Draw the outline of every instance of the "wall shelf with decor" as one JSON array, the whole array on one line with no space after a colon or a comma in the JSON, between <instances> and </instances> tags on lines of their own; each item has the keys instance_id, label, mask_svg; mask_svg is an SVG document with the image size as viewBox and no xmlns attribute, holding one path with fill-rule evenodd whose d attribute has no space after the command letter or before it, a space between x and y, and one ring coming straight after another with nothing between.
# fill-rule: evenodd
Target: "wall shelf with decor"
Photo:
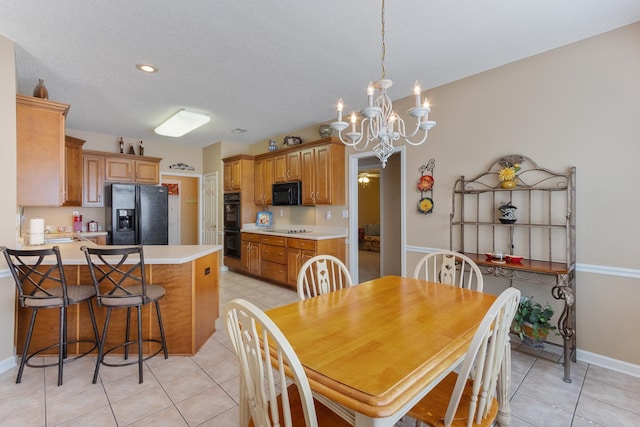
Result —
<instances>
[{"instance_id":1,"label":"wall shelf with decor","mask_svg":"<svg viewBox=\"0 0 640 427\"><path fill-rule=\"evenodd\" d=\"M488 170L468 179L464 175L456 180L452 193L452 208L450 216L450 249L465 253L476 262L484 274L506 278L511 286L513 280L526 281L550 286L553 298L563 301L564 306L558 320L558 331L562 338L564 373L564 382L570 382L570 360L576 361L575 272L576 258L575 191L575 166L564 172L559 172L540 167L530 158L520 155L512 155L497 159ZM514 181L505 186L504 180Z\"/></svg>"}]
</instances>

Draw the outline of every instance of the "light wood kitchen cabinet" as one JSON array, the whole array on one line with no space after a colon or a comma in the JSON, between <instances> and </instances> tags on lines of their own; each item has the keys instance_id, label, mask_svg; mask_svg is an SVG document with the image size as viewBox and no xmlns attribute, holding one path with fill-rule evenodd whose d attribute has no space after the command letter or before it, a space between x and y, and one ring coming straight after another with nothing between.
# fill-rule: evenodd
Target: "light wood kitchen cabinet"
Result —
<instances>
[{"instance_id":1,"label":"light wood kitchen cabinet","mask_svg":"<svg viewBox=\"0 0 640 427\"><path fill-rule=\"evenodd\" d=\"M286 238L271 236L260 236L260 277L282 283L286 283L287 271Z\"/></svg>"},{"instance_id":2,"label":"light wood kitchen cabinet","mask_svg":"<svg viewBox=\"0 0 640 427\"><path fill-rule=\"evenodd\" d=\"M104 203L103 197L105 173L104 170L104 156L85 154L83 156L83 191L82 206L87 207L102 207Z\"/></svg>"},{"instance_id":3,"label":"light wood kitchen cabinet","mask_svg":"<svg viewBox=\"0 0 640 427\"><path fill-rule=\"evenodd\" d=\"M83 161L82 148L85 142L84 140L69 136L65 136L65 195L64 206L82 206L83 196Z\"/></svg>"},{"instance_id":4,"label":"light wood kitchen cabinet","mask_svg":"<svg viewBox=\"0 0 640 427\"><path fill-rule=\"evenodd\" d=\"M136 183L151 184L157 184L160 182L159 173L159 163L157 162L137 159L138 160L134 160L135 181Z\"/></svg>"},{"instance_id":5,"label":"light wood kitchen cabinet","mask_svg":"<svg viewBox=\"0 0 640 427\"><path fill-rule=\"evenodd\" d=\"M253 275L260 275L260 235L249 233L241 233L241 267L244 272Z\"/></svg>"},{"instance_id":6,"label":"light wood kitchen cabinet","mask_svg":"<svg viewBox=\"0 0 640 427\"><path fill-rule=\"evenodd\" d=\"M17 169L17 203L21 206L61 206L66 202L65 159L65 117L70 105L16 94Z\"/></svg>"},{"instance_id":7,"label":"light wood kitchen cabinet","mask_svg":"<svg viewBox=\"0 0 640 427\"><path fill-rule=\"evenodd\" d=\"M117 182L129 182L145 184L159 184L159 163L161 159L135 159L111 156L105 158L105 180ZM125 155L132 157L134 155Z\"/></svg>"},{"instance_id":8,"label":"light wood kitchen cabinet","mask_svg":"<svg viewBox=\"0 0 640 427\"><path fill-rule=\"evenodd\" d=\"M301 180L301 152L299 150L280 154L274 157L275 164L274 165L274 182L280 182L297 181Z\"/></svg>"},{"instance_id":9,"label":"light wood kitchen cabinet","mask_svg":"<svg viewBox=\"0 0 640 427\"><path fill-rule=\"evenodd\" d=\"M272 185L274 181L274 165L275 157L266 157L264 158L256 158L255 163L254 196L256 205L272 205Z\"/></svg>"},{"instance_id":10,"label":"light wood kitchen cabinet","mask_svg":"<svg viewBox=\"0 0 640 427\"><path fill-rule=\"evenodd\" d=\"M319 240L290 237L286 237L257 233L250 233L242 232L241 237L242 255L241 253L242 266L240 270L244 273L277 283L297 287L297 275L303 263L317 254L333 255L344 262L346 251L344 238L325 239Z\"/></svg>"},{"instance_id":11,"label":"light wood kitchen cabinet","mask_svg":"<svg viewBox=\"0 0 640 427\"><path fill-rule=\"evenodd\" d=\"M251 188L251 193L253 193L254 178L254 157L249 155L239 155L223 159L224 164L223 171L223 183L224 191L227 192L245 191Z\"/></svg>"},{"instance_id":12,"label":"light wood kitchen cabinet","mask_svg":"<svg viewBox=\"0 0 640 427\"><path fill-rule=\"evenodd\" d=\"M332 204L340 205L345 203L345 186L344 145L333 142L328 143L301 150L302 192L302 205L309 205Z\"/></svg>"},{"instance_id":13,"label":"light wood kitchen cabinet","mask_svg":"<svg viewBox=\"0 0 640 427\"><path fill-rule=\"evenodd\" d=\"M316 248L316 241L304 239L288 239L287 246L287 284L294 287L297 287L297 278L301 267L305 262L313 257L317 255Z\"/></svg>"},{"instance_id":14,"label":"light wood kitchen cabinet","mask_svg":"<svg viewBox=\"0 0 640 427\"><path fill-rule=\"evenodd\" d=\"M83 206L90 207L98 207L103 206L102 189L105 181L112 182L147 184L159 184L160 180L159 174L161 158L147 156L143 157L133 155L86 150L83 153Z\"/></svg>"},{"instance_id":15,"label":"light wood kitchen cabinet","mask_svg":"<svg viewBox=\"0 0 640 427\"><path fill-rule=\"evenodd\" d=\"M128 182L133 182L133 175L132 170L133 166L132 162L128 159L114 158L105 158L105 181Z\"/></svg>"}]
</instances>

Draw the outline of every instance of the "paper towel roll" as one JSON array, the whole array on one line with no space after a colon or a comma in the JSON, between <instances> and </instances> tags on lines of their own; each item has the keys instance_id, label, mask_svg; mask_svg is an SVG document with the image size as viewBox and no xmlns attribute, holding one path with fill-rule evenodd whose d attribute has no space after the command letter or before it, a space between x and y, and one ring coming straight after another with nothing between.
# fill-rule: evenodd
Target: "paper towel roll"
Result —
<instances>
[{"instance_id":1,"label":"paper towel roll","mask_svg":"<svg viewBox=\"0 0 640 427\"><path fill-rule=\"evenodd\" d=\"M39 218L30 219L30 228L29 245L40 245L44 244L44 232L45 226L44 219Z\"/></svg>"}]
</instances>

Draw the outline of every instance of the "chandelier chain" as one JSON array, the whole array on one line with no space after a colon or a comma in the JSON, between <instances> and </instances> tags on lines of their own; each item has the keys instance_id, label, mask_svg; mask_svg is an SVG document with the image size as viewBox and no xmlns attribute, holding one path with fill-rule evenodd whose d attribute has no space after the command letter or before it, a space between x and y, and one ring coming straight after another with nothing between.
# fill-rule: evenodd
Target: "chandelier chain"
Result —
<instances>
[{"instance_id":1,"label":"chandelier chain","mask_svg":"<svg viewBox=\"0 0 640 427\"><path fill-rule=\"evenodd\" d=\"M380 159L383 169L385 167L387 160L395 151L394 142L403 139L408 145L420 145L427 140L428 131L436 125L435 121L429 120L428 115L430 108L427 100L422 104L421 88L417 80L414 89L415 105L408 110L407 114L416 120L414 130L407 129L404 119L394 112L392 102L387 92L394 82L386 78L385 59L386 54L385 31L385 0L381 0L381 80L374 82L370 82L367 88L367 106L360 111L362 119L358 125L355 109L351 114L351 127L348 131L349 123L343 120L343 112L344 104L341 98L338 102L337 110L338 116L337 121L331 123L331 127L337 131L341 142L357 151L365 151L370 143L374 145L372 149L374 154ZM374 97L376 89L379 93Z\"/></svg>"},{"instance_id":2,"label":"chandelier chain","mask_svg":"<svg viewBox=\"0 0 640 427\"><path fill-rule=\"evenodd\" d=\"M385 62L386 51L385 36L385 4L384 0L382 0L381 15L381 79L385 79L386 75Z\"/></svg>"}]
</instances>

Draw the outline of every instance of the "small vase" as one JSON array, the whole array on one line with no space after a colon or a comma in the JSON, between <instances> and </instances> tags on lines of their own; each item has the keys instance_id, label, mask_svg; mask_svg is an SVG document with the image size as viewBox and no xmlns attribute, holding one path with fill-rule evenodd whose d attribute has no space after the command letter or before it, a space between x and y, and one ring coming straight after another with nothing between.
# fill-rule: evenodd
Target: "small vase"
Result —
<instances>
[{"instance_id":1,"label":"small vase","mask_svg":"<svg viewBox=\"0 0 640 427\"><path fill-rule=\"evenodd\" d=\"M44 99L48 99L48 91L42 79L39 79L39 82L34 89L33 94L33 96L39 98Z\"/></svg>"},{"instance_id":2,"label":"small vase","mask_svg":"<svg viewBox=\"0 0 640 427\"><path fill-rule=\"evenodd\" d=\"M515 180L505 180L501 182L501 187L504 189L510 189L516 187L517 184Z\"/></svg>"}]
</instances>

